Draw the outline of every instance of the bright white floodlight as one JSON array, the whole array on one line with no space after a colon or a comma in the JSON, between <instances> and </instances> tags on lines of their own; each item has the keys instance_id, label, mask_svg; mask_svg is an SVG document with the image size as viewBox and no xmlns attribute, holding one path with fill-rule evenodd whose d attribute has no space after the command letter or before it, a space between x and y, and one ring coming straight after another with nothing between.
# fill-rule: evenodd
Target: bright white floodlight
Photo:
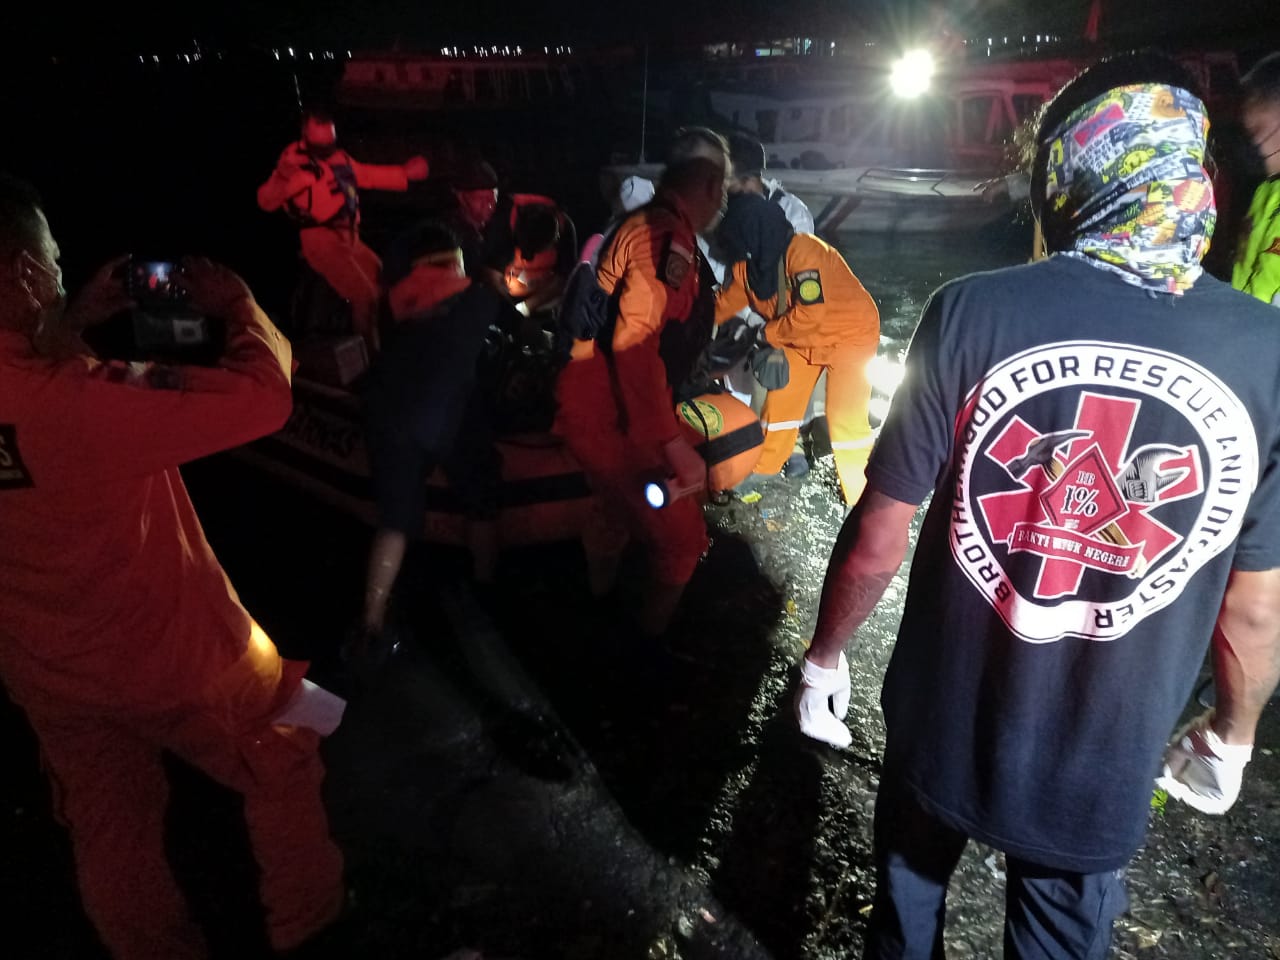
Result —
<instances>
[{"instance_id":1,"label":"bright white floodlight","mask_svg":"<svg viewBox=\"0 0 1280 960\"><path fill-rule=\"evenodd\" d=\"M929 89L935 67L933 56L926 50L919 49L906 52L893 66L890 75L890 85L895 95L904 98L912 98L920 96Z\"/></svg>"}]
</instances>

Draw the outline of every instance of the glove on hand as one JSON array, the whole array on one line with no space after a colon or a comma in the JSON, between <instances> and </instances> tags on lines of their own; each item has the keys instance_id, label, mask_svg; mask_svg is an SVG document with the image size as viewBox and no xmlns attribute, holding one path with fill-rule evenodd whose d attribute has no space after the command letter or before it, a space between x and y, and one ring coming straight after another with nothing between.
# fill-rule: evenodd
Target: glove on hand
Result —
<instances>
[{"instance_id":1,"label":"glove on hand","mask_svg":"<svg viewBox=\"0 0 1280 960\"><path fill-rule=\"evenodd\" d=\"M850 699L850 683L847 659L842 651L835 669L827 669L816 666L806 658L802 665L802 683L797 692L794 703L796 716L801 732L810 737L838 748L848 747L852 740L851 733L842 721L846 717Z\"/></svg>"},{"instance_id":2,"label":"glove on hand","mask_svg":"<svg viewBox=\"0 0 1280 960\"><path fill-rule=\"evenodd\" d=\"M1166 751L1162 775L1157 780L1157 786L1167 791L1170 797L1180 800L1198 811L1209 814L1223 814L1233 805L1239 794L1245 767L1251 758L1252 745L1229 745L1224 743L1209 724L1215 712L1208 710L1175 734Z\"/></svg>"}]
</instances>

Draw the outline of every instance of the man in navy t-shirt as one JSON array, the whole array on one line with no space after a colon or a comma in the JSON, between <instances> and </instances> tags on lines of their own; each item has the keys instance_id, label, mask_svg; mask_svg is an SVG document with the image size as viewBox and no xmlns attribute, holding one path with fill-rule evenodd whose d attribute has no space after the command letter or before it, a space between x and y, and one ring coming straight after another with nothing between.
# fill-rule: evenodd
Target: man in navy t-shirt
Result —
<instances>
[{"instance_id":1,"label":"man in navy t-shirt","mask_svg":"<svg viewBox=\"0 0 1280 960\"><path fill-rule=\"evenodd\" d=\"M868 468L868 487L836 542L795 708L804 733L840 747L849 744L846 642L871 611L905 555L909 523L918 504L933 495L914 558L903 620L881 694L888 738L875 819L876 894L866 957L941 957L946 882L970 836L1006 852L1007 863L1006 957L1102 958L1109 949L1111 922L1126 906L1122 870L1143 840L1154 780L1199 810L1222 813L1237 797L1260 711L1280 677L1280 336L1272 311L1204 274L1200 266L1216 214L1203 159L1207 120L1191 79L1172 60L1132 54L1098 64L1063 89L1041 121L1032 187L1050 258L1035 264L966 277L942 287L929 302L909 352L906 374ZM1213 638L1218 705L1167 743Z\"/></svg>"}]
</instances>

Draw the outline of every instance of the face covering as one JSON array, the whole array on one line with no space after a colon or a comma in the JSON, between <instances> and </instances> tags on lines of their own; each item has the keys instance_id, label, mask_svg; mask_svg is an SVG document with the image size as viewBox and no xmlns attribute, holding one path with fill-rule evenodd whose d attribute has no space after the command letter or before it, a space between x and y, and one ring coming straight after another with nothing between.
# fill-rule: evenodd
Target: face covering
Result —
<instances>
[{"instance_id":1,"label":"face covering","mask_svg":"<svg viewBox=\"0 0 1280 960\"><path fill-rule=\"evenodd\" d=\"M1128 283L1155 291L1180 294L1191 288L1203 271L1200 262L1208 249L1217 216L1212 184L1204 165L1208 124L1204 106L1191 92L1159 83L1118 87L1076 109L1042 144L1046 178L1043 228L1051 250L1115 274Z\"/></svg>"},{"instance_id":2,"label":"face covering","mask_svg":"<svg viewBox=\"0 0 1280 960\"><path fill-rule=\"evenodd\" d=\"M330 157L336 152L337 148L336 142L332 142L323 144L314 144L309 142L305 144L307 154L318 159L324 160Z\"/></svg>"},{"instance_id":3,"label":"face covering","mask_svg":"<svg viewBox=\"0 0 1280 960\"><path fill-rule=\"evenodd\" d=\"M24 285L38 311L31 332L35 337L57 327L66 309L67 299L66 291L63 285L60 271L51 270L39 260L27 253L23 258L26 271Z\"/></svg>"},{"instance_id":4,"label":"face covering","mask_svg":"<svg viewBox=\"0 0 1280 960\"><path fill-rule=\"evenodd\" d=\"M794 233L792 228L780 206L756 194L741 193L730 196L725 214L716 236L730 263L746 260L748 283L753 294L760 300L769 300L778 293L778 263L785 255Z\"/></svg>"}]
</instances>

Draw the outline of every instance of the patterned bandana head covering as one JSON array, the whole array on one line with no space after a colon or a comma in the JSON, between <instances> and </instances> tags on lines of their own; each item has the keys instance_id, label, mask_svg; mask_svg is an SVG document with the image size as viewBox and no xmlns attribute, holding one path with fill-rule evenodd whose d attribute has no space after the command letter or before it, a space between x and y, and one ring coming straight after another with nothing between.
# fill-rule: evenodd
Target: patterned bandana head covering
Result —
<instances>
[{"instance_id":1,"label":"patterned bandana head covering","mask_svg":"<svg viewBox=\"0 0 1280 960\"><path fill-rule=\"evenodd\" d=\"M1190 288L1203 272L1201 264L1217 219L1212 183L1204 166L1208 122L1204 105L1189 91L1161 84L1140 84L1115 88L1075 110L1043 141L1040 155L1045 177L1044 232L1054 250L1120 275L1126 282L1155 291L1180 294Z\"/></svg>"}]
</instances>

